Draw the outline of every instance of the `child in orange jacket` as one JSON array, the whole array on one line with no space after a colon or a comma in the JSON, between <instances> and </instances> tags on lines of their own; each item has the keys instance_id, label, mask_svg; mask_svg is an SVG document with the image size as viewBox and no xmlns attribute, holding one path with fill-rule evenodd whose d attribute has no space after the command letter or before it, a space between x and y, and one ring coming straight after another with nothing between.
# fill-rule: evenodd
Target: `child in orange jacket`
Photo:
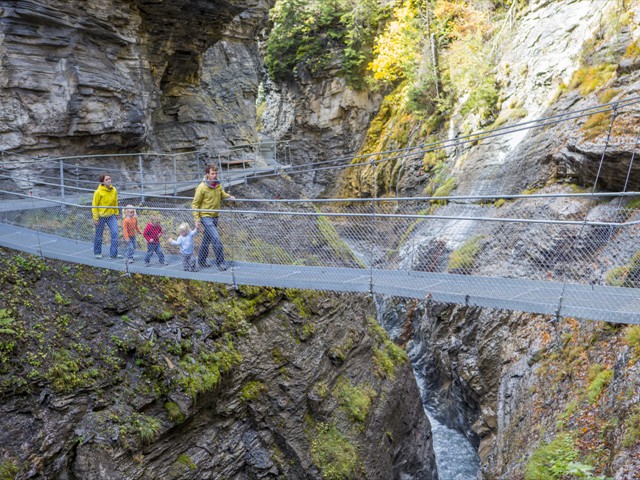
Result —
<instances>
[{"instance_id":1,"label":"child in orange jacket","mask_svg":"<svg viewBox=\"0 0 640 480\"><path fill-rule=\"evenodd\" d=\"M127 205L124 210L123 231L124 238L127 243L126 258L126 263L133 263L134 259L134 252L137 247L136 233L142 234L138 224L135 210L132 205Z\"/></svg>"}]
</instances>

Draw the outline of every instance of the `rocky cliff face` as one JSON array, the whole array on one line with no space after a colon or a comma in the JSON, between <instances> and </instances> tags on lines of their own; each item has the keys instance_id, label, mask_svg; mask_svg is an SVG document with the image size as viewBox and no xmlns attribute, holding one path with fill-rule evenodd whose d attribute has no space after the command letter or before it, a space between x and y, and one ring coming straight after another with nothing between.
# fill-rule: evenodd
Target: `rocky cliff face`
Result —
<instances>
[{"instance_id":1,"label":"rocky cliff face","mask_svg":"<svg viewBox=\"0 0 640 480\"><path fill-rule=\"evenodd\" d=\"M563 450L553 439L566 439L566 449L575 461L595 467L597 473L624 480L638 477L637 352L633 327L616 327L601 323L552 320L515 313L391 300L382 313L387 328L401 338L415 338L411 356L431 388L426 400L438 410L441 420L462 430L479 449L482 465L481 479L521 479L547 445L555 452ZM502 126L636 97L640 91L639 57L637 51L639 15L638 2L606 2L587 0L559 2L515 2L523 9L504 24L504 35L496 45L496 73L502 95L494 124L462 114L460 106L454 104L444 137L454 138L467 132ZM437 166L427 155L412 161L392 162L377 171L365 168L345 180L337 195L356 196L385 195L407 192L433 194L424 187L448 177L452 187L446 194L522 193L525 189L542 188L541 192L567 191L570 183L591 190L598 175L598 190L637 190L637 164L634 159L638 107L634 106L614 118L604 115L581 118L566 123L448 148ZM478 232L479 222L467 222L442 231L429 224L415 230L404 249L407 268L410 254L439 247L455 249ZM553 201L511 211L517 216L549 214L563 218L577 214L579 218L602 218L599 206L578 201ZM490 251L484 251L476 274L495 274L496 268L513 275L535 275L515 263L493 263ZM389 106L370 127L370 132L382 135L400 131L401 116ZM472 202L464 205L446 205L436 212L442 215L472 215L488 208ZM630 258L637 250L637 245L619 245L621 251L602 251L604 262L610 255ZM414 121L404 145L421 142L419 118ZM556 252L553 239L545 237L538 240ZM309 97L296 100L296 106L303 106ZM612 138L606 143L608 127L612 126Z\"/></svg>"},{"instance_id":2,"label":"rocky cliff face","mask_svg":"<svg viewBox=\"0 0 640 480\"><path fill-rule=\"evenodd\" d=\"M3 251L0 255L1 270L0 351L0 468L3 478L147 479L154 478L321 478L340 474L341 478L396 479L437 479L428 426L407 358L373 321L373 304L365 298L252 288L233 290L210 283L165 281L137 275L126 279L115 274L48 262Z\"/></svg>"},{"instance_id":3,"label":"rocky cliff face","mask_svg":"<svg viewBox=\"0 0 640 480\"><path fill-rule=\"evenodd\" d=\"M2 72L0 76L0 149L5 153L33 156L109 153L151 150L171 152L207 148L220 151L237 142L255 141L255 98L257 91L259 65L253 38L265 18L269 3L249 1L230 3L210 0L132 1L61 1L27 2L0 1L0 15Z\"/></svg>"},{"instance_id":4,"label":"rocky cliff face","mask_svg":"<svg viewBox=\"0 0 640 480\"><path fill-rule=\"evenodd\" d=\"M640 74L635 54L630 56L625 53L640 34L637 27L640 10L631 7L628 14L635 18L607 38L607 29L615 29L614 23L624 14L612 3L587 0L572 2L534 2L513 27L513 35L505 44L497 69L502 87L502 110L498 117L504 121L511 115L519 115L518 123L543 117L561 118L562 113L593 107L608 102L636 97L640 91ZM522 131L488 140L475 148L468 148L457 157L454 169L459 194L520 193L525 189L561 179L592 187L602 154L606 155L606 168L602 169L598 187L607 190L618 191L623 189L636 134L633 126L638 109L634 107L615 119L612 141L608 146L605 141L610 117L600 119L601 124L594 130L588 126L594 119L582 118L541 129ZM583 75L591 75L610 64L617 73L589 89L580 85L576 72L581 69ZM635 165L627 189L637 189Z\"/></svg>"},{"instance_id":5,"label":"rocky cliff face","mask_svg":"<svg viewBox=\"0 0 640 480\"><path fill-rule=\"evenodd\" d=\"M436 407L440 418L464 431L478 445L482 466L481 479L505 479L522 478L535 462L535 453L558 437L569 435L571 447L563 450L573 456L574 461L592 466L600 474L617 479L634 479L640 469L640 449L637 436L638 374L638 351L629 340L629 333L635 327L619 327L600 322L580 322L570 319L554 322L539 316L462 307L416 303L402 306L400 318L415 327L413 358L428 384L427 401ZM545 461L552 461L553 454L547 456ZM556 443L554 452L561 450Z\"/></svg>"},{"instance_id":6,"label":"rocky cliff face","mask_svg":"<svg viewBox=\"0 0 640 480\"><path fill-rule=\"evenodd\" d=\"M348 155L360 148L370 121L379 108L383 98L380 93L373 93L366 90L357 91L349 87L343 78L328 75L320 77L300 76L294 81L276 84L267 81L265 107L262 119L265 128L263 133L276 140L288 140L293 153L292 164L313 163ZM295 182L307 188L306 194L312 196L320 194L325 187L334 185L337 173L318 171L296 176Z\"/></svg>"}]
</instances>

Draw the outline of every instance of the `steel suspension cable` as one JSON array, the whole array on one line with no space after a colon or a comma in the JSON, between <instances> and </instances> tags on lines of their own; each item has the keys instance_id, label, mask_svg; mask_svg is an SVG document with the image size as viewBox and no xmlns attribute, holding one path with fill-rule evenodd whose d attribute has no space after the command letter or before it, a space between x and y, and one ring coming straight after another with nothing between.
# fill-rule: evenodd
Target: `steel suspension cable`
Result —
<instances>
[{"instance_id":1,"label":"steel suspension cable","mask_svg":"<svg viewBox=\"0 0 640 480\"><path fill-rule=\"evenodd\" d=\"M420 155L446 148L452 148L466 144L532 129L553 125L567 121L610 111L614 108L618 109L630 106L640 102L640 96L626 101L607 104L595 107L591 107L573 112L544 117L538 119L509 126L461 136L454 139L448 139L404 149L391 150L348 157L340 157L319 162L306 163L287 169L286 174L291 175L318 171L340 169L369 165L370 161L312 168L305 168L315 166L324 165L344 160L365 159L371 157L393 154L397 155L375 161L377 163L382 163L403 158ZM280 173L262 173L249 177L254 179L274 177ZM295 169L300 167L306 167L303 169Z\"/></svg>"},{"instance_id":2,"label":"steel suspension cable","mask_svg":"<svg viewBox=\"0 0 640 480\"><path fill-rule=\"evenodd\" d=\"M612 111L611 120L607 134L604 147L598 166L592 189L592 195L595 193L602 169L609 144L614 122L618 115L618 111L614 103L614 107ZM559 297L558 304L555 314L555 318L557 321L560 317L564 295L566 291L567 280L566 275L562 284L562 289ZM578 233L574 239L573 246L575 248L577 240L582 237L582 235L587 224L588 212L587 212Z\"/></svg>"}]
</instances>

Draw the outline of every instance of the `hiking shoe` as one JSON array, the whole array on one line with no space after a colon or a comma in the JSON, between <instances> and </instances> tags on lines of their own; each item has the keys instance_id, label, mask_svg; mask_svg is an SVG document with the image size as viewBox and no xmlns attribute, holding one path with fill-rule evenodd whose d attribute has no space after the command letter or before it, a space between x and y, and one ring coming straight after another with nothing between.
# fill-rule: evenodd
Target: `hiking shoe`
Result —
<instances>
[{"instance_id":1,"label":"hiking shoe","mask_svg":"<svg viewBox=\"0 0 640 480\"><path fill-rule=\"evenodd\" d=\"M123 255L115 255L117 256L113 256L110 258L115 259L122 259L123 257Z\"/></svg>"},{"instance_id":2,"label":"hiking shoe","mask_svg":"<svg viewBox=\"0 0 640 480\"><path fill-rule=\"evenodd\" d=\"M97 259L102 259L103 257L103 255L101 254L96 254L95 257Z\"/></svg>"},{"instance_id":3,"label":"hiking shoe","mask_svg":"<svg viewBox=\"0 0 640 480\"><path fill-rule=\"evenodd\" d=\"M128 259L127 262L129 264L134 263L134 259Z\"/></svg>"},{"instance_id":4,"label":"hiking shoe","mask_svg":"<svg viewBox=\"0 0 640 480\"><path fill-rule=\"evenodd\" d=\"M225 271L229 268L228 267L224 262L218 265L218 269L221 271Z\"/></svg>"}]
</instances>

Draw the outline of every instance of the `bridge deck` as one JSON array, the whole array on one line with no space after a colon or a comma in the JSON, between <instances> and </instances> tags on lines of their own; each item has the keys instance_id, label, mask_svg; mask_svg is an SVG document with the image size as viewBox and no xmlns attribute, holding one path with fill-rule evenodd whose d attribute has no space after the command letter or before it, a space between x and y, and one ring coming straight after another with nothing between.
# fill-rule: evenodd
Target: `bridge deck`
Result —
<instances>
[{"instance_id":1,"label":"bridge deck","mask_svg":"<svg viewBox=\"0 0 640 480\"><path fill-rule=\"evenodd\" d=\"M74 240L11 225L0 223L0 245L25 252L50 258L120 271L223 283L332 291L372 293L443 302L552 315L556 313L556 305L561 304L561 315L580 318L613 322L640 324L640 290L596 285L564 284L551 282L513 278L494 278L431 272L281 265L235 262L230 270L221 273L214 267L195 272L183 272L180 256L166 254L167 264L163 267L156 263L146 268L141 260L129 265L122 260L95 259L91 242Z\"/></svg>"}]
</instances>

